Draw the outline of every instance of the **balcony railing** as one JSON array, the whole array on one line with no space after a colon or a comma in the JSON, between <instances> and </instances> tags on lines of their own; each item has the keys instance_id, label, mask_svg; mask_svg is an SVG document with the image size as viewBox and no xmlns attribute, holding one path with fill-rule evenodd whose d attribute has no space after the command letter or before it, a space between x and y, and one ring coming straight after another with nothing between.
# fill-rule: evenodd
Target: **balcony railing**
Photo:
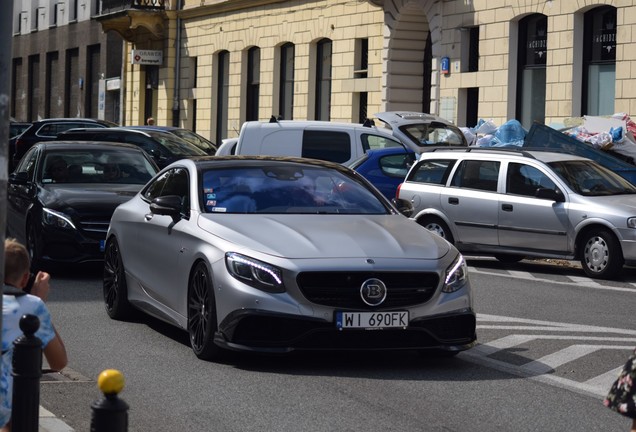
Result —
<instances>
[{"instance_id":1,"label":"balcony railing","mask_svg":"<svg viewBox=\"0 0 636 432\"><path fill-rule=\"evenodd\" d=\"M102 0L102 10L101 15L133 9L140 10L165 10L165 0Z\"/></svg>"}]
</instances>

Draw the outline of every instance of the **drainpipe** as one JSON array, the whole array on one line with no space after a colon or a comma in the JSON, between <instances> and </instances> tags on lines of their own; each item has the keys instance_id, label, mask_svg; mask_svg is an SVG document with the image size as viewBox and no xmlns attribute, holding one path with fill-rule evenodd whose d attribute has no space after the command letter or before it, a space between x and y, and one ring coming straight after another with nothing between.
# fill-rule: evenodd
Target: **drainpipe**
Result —
<instances>
[{"instance_id":1,"label":"drainpipe","mask_svg":"<svg viewBox=\"0 0 636 432\"><path fill-rule=\"evenodd\" d=\"M179 99L180 93L180 69L181 35L181 20L179 12L182 8L182 4L183 0L178 0L177 7L177 15L176 26L177 24L175 43L176 43L175 62L175 80L172 112L173 110L173 127L179 127L180 113L180 103Z\"/></svg>"}]
</instances>

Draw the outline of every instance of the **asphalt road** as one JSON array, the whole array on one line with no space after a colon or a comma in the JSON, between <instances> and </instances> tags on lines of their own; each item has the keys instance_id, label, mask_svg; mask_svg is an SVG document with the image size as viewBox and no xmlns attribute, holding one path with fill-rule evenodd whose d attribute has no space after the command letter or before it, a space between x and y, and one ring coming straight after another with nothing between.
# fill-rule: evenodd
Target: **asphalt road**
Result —
<instances>
[{"instance_id":1,"label":"asphalt road","mask_svg":"<svg viewBox=\"0 0 636 432\"><path fill-rule=\"evenodd\" d=\"M636 272L628 272L623 281L607 283L588 280L578 269L526 262L506 267L492 260L469 260L477 312L479 346L452 359L426 359L412 352L372 353L315 353L281 356L232 355L222 363L201 362L191 353L185 333L146 316L134 322L110 321L102 306L100 268L54 274L49 306L70 353L69 367L60 375L45 376L41 388L41 404L78 431L90 431L91 404L101 397L94 380L103 369L114 368L123 371L127 384L121 396L129 405L129 431L187 430L192 431L557 431L569 430L600 431L626 431L630 422L602 406L605 389L636 343L634 313L636 290Z\"/></svg>"}]
</instances>

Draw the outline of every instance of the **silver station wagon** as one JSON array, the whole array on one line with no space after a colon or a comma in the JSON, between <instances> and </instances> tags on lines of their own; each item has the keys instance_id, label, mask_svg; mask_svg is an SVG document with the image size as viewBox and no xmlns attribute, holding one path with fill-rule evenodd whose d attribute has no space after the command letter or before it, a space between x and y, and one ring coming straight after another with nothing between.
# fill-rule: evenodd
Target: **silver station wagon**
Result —
<instances>
[{"instance_id":1,"label":"silver station wagon","mask_svg":"<svg viewBox=\"0 0 636 432\"><path fill-rule=\"evenodd\" d=\"M588 159L569 154L501 148L497 149L470 148L426 152L410 170L404 182L399 187L395 198L408 201L413 207L412 217L420 224L437 233L453 244L463 253L491 255L504 262L516 262L526 257L580 260L583 269L589 277L608 279L617 277L625 264L633 266L636 262L636 187L613 172Z\"/></svg>"}]
</instances>

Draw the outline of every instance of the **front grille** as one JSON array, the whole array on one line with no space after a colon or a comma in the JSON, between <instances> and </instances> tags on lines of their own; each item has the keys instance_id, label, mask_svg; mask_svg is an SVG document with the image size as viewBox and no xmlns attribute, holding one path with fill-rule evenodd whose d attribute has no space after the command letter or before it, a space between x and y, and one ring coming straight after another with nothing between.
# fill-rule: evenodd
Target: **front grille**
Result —
<instances>
[{"instance_id":1,"label":"front grille","mask_svg":"<svg viewBox=\"0 0 636 432\"><path fill-rule=\"evenodd\" d=\"M97 239L105 239L106 235L109 225L109 220L105 220L102 218L98 219L94 219L87 217L80 219L78 228L84 233L87 237Z\"/></svg>"},{"instance_id":2,"label":"front grille","mask_svg":"<svg viewBox=\"0 0 636 432\"><path fill-rule=\"evenodd\" d=\"M410 306L427 302L433 295L439 283L439 278L436 273L424 272L301 272L296 279L302 293L310 302L322 305L341 308L360 309L386 309ZM369 278L378 278L387 286L387 295L385 301L378 307L371 307L362 301L360 290L362 283Z\"/></svg>"}]
</instances>

